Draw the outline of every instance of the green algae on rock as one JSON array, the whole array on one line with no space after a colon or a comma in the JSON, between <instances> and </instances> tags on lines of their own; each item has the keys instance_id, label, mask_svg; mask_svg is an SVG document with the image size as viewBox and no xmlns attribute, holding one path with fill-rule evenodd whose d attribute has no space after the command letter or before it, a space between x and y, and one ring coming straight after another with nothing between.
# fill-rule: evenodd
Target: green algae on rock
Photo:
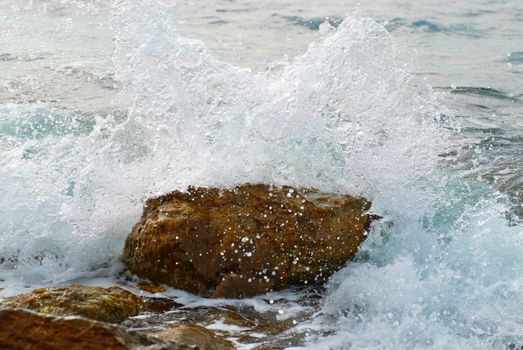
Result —
<instances>
[{"instance_id":1,"label":"green algae on rock","mask_svg":"<svg viewBox=\"0 0 523 350\"><path fill-rule=\"evenodd\" d=\"M187 192L176 191L147 201L141 218L126 240L123 255L124 261L131 271L139 276L207 297L242 298L299 285L322 282L354 256L359 246L366 237L366 230L372 219L366 212L372 204L364 198L332 193L323 193L313 189L296 189L286 186L278 188L265 185L244 184L231 190L189 187Z\"/></svg>"},{"instance_id":2,"label":"green algae on rock","mask_svg":"<svg viewBox=\"0 0 523 350\"><path fill-rule=\"evenodd\" d=\"M130 317L135 316L146 307L146 303L139 297L130 292L115 286L108 288L84 286L75 284L68 286L62 286L36 289L29 293L20 295L5 301L1 304L2 307L13 308L21 308L52 315L74 315L83 316L92 319L112 323L119 323Z\"/></svg>"}]
</instances>

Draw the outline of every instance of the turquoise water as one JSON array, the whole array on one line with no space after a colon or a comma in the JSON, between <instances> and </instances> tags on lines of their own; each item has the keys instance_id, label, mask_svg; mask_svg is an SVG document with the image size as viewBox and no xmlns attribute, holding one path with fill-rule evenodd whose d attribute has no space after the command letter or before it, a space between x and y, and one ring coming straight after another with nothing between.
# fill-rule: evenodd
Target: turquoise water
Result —
<instances>
[{"instance_id":1,"label":"turquoise water","mask_svg":"<svg viewBox=\"0 0 523 350\"><path fill-rule=\"evenodd\" d=\"M315 317L296 327L310 331L305 347L313 349L505 349L523 343L523 183L523 68L522 57L523 7L517 0L460 2L413 1L333 2L294 1L257 3L220 1L180 3L176 8L172 2L123 0L119 1L0 1L0 204L3 226L0 230L0 293L8 295L42 285L110 275L122 269L119 262L123 241L140 214L143 201L149 196L193 185L232 186L246 181L306 186L365 195L373 200L372 211L384 217L373 227L356 260L332 277Z\"/></svg>"}]
</instances>

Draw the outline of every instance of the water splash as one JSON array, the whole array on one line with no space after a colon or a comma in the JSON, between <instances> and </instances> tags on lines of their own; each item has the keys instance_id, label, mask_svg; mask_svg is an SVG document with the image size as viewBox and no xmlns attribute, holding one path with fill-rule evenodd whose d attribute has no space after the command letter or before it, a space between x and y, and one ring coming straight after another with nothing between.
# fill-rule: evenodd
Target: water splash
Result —
<instances>
[{"instance_id":1,"label":"water splash","mask_svg":"<svg viewBox=\"0 0 523 350\"><path fill-rule=\"evenodd\" d=\"M348 18L330 35L327 27L322 40L311 45L305 54L294 61L277 65L270 72L256 73L220 61L200 42L177 36L173 5L158 1L118 1L113 4L112 26L115 33L114 61L117 79L123 84L122 100L130 106L126 117L104 116L54 108L48 105L5 105L2 111L2 202L4 226L0 256L17 258L19 270L26 265L47 266L41 261L55 260L61 269L74 272L90 270L118 256L121 243L139 213L142 200L152 194L183 188L190 184L228 186L248 181L318 187L323 189L361 193L376 198L378 210L401 203L419 208L415 195L408 202L400 195L393 197L387 195L397 186L426 187L417 180L430 174L435 162L435 140L440 139L430 105L409 88L409 75L399 62L391 38L381 26L368 19ZM40 276L60 279L53 267ZM382 194L389 197L386 202L378 200Z\"/></svg>"},{"instance_id":2,"label":"water splash","mask_svg":"<svg viewBox=\"0 0 523 350\"><path fill-rule=\"evenodd\" d=\"M215 58L201 42L186 39L177 35L174 23L174 6L163 3L123 1L116 3L114 22L117 39L116 61L119 79L125 81L126 91L131 101L128 130L142 129L151 136L142 138L143 147L162 153L163 164L176 164L173 169L183 185L194 183L226 185L247 181L259 181L317 186L323 188L369 192L383 172L395 163L396 179L387 181L415 181L424 172L429 172L435 161L434 146L441 137L434 122L434 115L429 102L420 100L408 85L410 77L400 62L390 37L382 27L369 19L348 18L333 34L310 46L307 52L290 64L281 64L269 72L256 73L230 65ZM155 145L146 145L153 139Z\"/></svg>"},{"instance_id":3,"label":"water splash","mask_svg":"<svg viewBox=\"0 0 523 350\"><path fill-rule=\"evenodd\" d=\"M114 59L117 79L123 83L123 98L129 105L127 117L89 115L42 105L4 105L2 117L2 175L4 190L2 201L4 226L1 257L17 257L19 268L39 257L56 260L65 270L84 271L101 265L119 254L119 246L139 212L142 199L149 195L182 188L190 184L228 186L247 181L319 187L323 189L362 193L375 198L381 211L379 196L388 196L387 207L401 203L419 209L415 195L406 201L399 193L394 197L387 195L397 186L420 187L419 178L430 174L435 161L434 145L440 137L433 120L434 115L427 103L414 94L408 84L409 76L396 57L397 53L389 36L381 26L368 19L348 18L336 31L310 46L307 52L290 64L281 64L269 72L256 73L216 60L201 42L177 36L173 5L158 1L119 1L114 3L112 21L116 45ZM51 268L45 275L49 278L59 275Z\"/></svg>"}]
</instances>

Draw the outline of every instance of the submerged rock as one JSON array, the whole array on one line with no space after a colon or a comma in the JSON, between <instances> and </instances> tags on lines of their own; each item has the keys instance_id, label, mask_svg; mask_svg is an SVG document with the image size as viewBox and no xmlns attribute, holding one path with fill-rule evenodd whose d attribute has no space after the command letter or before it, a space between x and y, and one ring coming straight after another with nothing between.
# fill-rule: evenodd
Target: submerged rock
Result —
<instances>
[{"instance_id":1,"label":"submerged rock","mask_svg":"<svg viewBox=\"0 0 523 350\"><path fill-rule=\"evenodd\" d=\"M239 344L239 348L257 349L280 349L290 347L298 347L304 345L306 333L312 332L309 328L297 325L309 322L315 313L313 309L305 309L301 312L288 318L281 318L282 314L270 310L261 311L249 306L229 306L216 307L210 306L202 306L191 308L183 308L171 313L129 320L127 325L133 328L156 327L164 327L165 324L182 323L196 324L207 329L212 329L213 333L228 339L233 339ZM155 332L150 334L154 336ZM169 338L161 338L166 340Z\"/></svg>"},{"instance_id":2,"label":"submerged rock","mask_svg":"<svg viewBox=\"0 0 523 350\"><path fill-rule=\"evenodd\" d=\"M290 187L275 188L265 185L254 185L246 184L231 190L191 187L184 193L177 191L147 201L141 219L135 226L125 242L123 257L125 263L133 273L159 283L163 283L207 297L247 297L292 286L321 282L344 265L347 260L353 257L366 235L365 231L371 220L371 216L365 213L370 207L370 202L363 198L304 189L297 190Z\"/></svg>"},{"instance_id":3,"label":"submerged rock","mask_svg":"<svg viewBox=\"0 0 523 350\"><path fill-rule=\"evenodd\" d=\"M43 313L55 315L77 315L100 321L112 323L118 323L130 317L135 316L148 305L141 298L121 288L115 286L108 288L94 287L78 285L70 285L70 286L43 288L34 290L30 293L17 296L2 303L2 307L15 308L21 308Z\"/></svg>"},{"instance_id":4,"label":"submerged rock","mask_svg":"<svg viewBox=\"0 0 523 350\"><path fill-rule=\"evenodd\" d=\"M195 349L208 350L232 350L236 349L233 343L214 333L214 332L196 324L179 324L161 331L150 333L149 334L154 337L162 340L174 342L181 345L193 346Z\"/></svg>"},{"instance_id":5,"label":"submerged rock","mask_svg":"<svg viewBox=\"0 0 523 350\"><path fill-rule=\"evenodd\" d=\"M126 331L119 327L80 317L60 317L41 314L25 310L5 309L0 311L0 349L21 349L30 350L45 349L49 350L76 349L109 349L113 350L138 349L161 350L181 350L196 349L193 347L167 342L143 335Z\"/></svg>"}]
</instances>

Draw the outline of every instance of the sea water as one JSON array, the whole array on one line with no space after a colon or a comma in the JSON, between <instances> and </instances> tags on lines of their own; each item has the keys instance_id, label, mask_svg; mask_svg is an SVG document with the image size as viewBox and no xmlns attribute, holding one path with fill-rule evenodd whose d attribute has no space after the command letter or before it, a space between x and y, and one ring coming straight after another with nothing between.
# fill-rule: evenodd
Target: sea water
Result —
<instances>
[{"instance_id":1,"label":"sea water","mask_svg":"<svg viewBox=\"0 0 523 350\"><path fill-rule=\"evenodd\" d=\"M300 0L250 2L210 1L113 0L25 1L0 1L0 181L0 294L7 296L42 286L85 279L108 281L122 269L119 260L124 239L140 215L143 202L148 197L192 185L231 186L246 182L263 182L278 185L312 186L324 190L364 195L374 201L371 211L383 217L373 226L356 259L330 279L315 317L296 327L310 330L304 347L314 349L500 349L518 347L523 339L523 6L518 0L492 1L333 1L328 3Z\"/></svg>"}]
</instances>

